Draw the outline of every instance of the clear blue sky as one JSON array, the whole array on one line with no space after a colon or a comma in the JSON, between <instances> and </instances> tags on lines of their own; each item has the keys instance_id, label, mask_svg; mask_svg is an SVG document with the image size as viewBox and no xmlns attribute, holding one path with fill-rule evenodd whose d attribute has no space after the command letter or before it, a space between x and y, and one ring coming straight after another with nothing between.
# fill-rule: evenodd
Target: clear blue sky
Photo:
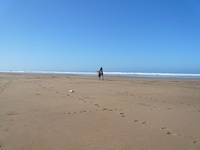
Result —
<instances>
[{"instance_id":1,"label":"clear blue sky","mask_svg":"<svg viewBox=\"0 0 200 150\"><path fill-rule=\"evenodd\" d=\"M105 71L121 71L144 72L165 72L188 73L200 73L200 0L0 0L0 71L19 70L32 71L36 70L55 71L96 71L102 66Z\"/></svg>"}]
</instances>

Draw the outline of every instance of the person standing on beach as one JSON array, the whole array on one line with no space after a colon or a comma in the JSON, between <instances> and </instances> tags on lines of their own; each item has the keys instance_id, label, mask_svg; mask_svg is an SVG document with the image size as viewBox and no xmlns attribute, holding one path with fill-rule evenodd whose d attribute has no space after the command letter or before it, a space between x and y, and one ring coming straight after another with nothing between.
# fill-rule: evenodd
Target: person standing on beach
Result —
<instances>
[{"instance_id":1,"label":"person standing on beach","mask_svg":"<svg viewBox=\"0 0 200 150\"><path fill-rule=\"evenodd\" d=\"M98 72L99 81L101 78L103 81L103 69L102 66Z\"/></svg>"}]
</instances>

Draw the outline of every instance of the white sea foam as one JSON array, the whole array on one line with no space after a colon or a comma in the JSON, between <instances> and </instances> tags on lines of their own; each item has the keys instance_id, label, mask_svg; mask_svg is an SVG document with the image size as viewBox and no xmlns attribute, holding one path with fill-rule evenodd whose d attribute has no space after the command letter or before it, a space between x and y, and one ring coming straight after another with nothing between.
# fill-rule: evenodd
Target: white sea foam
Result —
<instances>
[{"instance_id":1,"label":"white sea foam","mask_svg":"<svg viewBox=\"0 0 200 150\"><path fill-rule=\"evenodd\" d=\"M105 74L112 75L128 76L133 76L138 77L136 76L141 77L175 77L179 78L177 77L186 78L200 78L200 74L190 74L174 73L150 73L134 72L108 72L106 73L105 71Z\"/></svg>"},{"instance_id":2,"label":"white sea foam","mask_svg":"<svg viewBox=\"0 0 200 150\"><path fill-rule=\"evenodd\" d=\"M115 76L121 76L138 77L145 77L162 78L200 78L200 74L191 74L175 73L151 73L135 72L104 72L104 75ZM82 75L87 75L92 76L97 75L97 72L72 72L56 71L0 71L0 72L4 72L19 73L31 73L48 74L65 74Z\"/></svg>"}]
</instances>

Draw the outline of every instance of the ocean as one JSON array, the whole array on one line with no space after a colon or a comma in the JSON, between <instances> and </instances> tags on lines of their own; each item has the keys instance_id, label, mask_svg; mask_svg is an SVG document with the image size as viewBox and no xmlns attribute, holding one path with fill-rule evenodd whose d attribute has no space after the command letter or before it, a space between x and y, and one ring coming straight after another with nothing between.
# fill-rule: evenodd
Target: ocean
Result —
<instances>
[{"instance_id":1,"label":"ocean","mask_svg":"<svg viewBox=\"0 0 200 150\"><path fill-rule=\"evenodd\" d=\"M104 72L104 76L118 76L135 77L140 77L157 78L200 78L200 74L192 74L176 73L152 73L136 72ZM92 76L96 76L97 74L97 72L73 72L57 71L0 71L0 72L13 73L28 73L51 74L66 74L81 75Z\"/></svg>"}]
</instances>

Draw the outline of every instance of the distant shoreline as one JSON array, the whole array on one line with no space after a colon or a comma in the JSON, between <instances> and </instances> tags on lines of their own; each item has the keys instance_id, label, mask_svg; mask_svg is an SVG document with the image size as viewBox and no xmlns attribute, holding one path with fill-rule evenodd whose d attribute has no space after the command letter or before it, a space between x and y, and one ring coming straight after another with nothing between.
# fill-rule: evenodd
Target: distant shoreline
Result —
<instances>
[{"instance_id":1,"label":"distant shoreline","mask_svg":"<svg viewBox=\"0 0 200 150\"><path fill-rule=\"evenodd\" d=\"M132 72L104 72L104 75L109 76L129 77L137 77L154 78L195 78L200 79L200 74L193 74L175 73L154 73ZM51 74L68 75L77 75L92 76L96 76L97 74L97 72L74 72L50 71L0 71L0 73L11 73L34 74Z\"/></svg>"}]
</instances>

